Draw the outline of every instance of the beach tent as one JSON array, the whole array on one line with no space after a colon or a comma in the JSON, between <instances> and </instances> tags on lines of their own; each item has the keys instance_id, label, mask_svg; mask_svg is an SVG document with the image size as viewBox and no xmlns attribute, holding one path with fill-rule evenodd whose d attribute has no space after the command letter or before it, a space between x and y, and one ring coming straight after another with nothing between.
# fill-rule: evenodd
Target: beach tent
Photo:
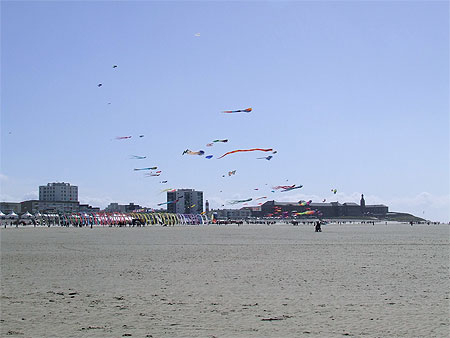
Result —
<instances>
[{"instance_id":1,"label":"beach tent","mask_svg":"<svg viewBox=\"0 0 450 338\"><path fill-rule=\"evenodd\" d=\"M26 214L21 215L21 218L25 218L27 219L35 217L30 213L28 212L24 213Z\"/></svg>"},{"instance_id":2,"label":"beach tent","mask_svg":"<svg viewBox=\"0 0 450 338\"><path fill-rule=\"evenodd\" d=\"M7 214L7 218L13 219L18 218L18 215L12 211L8 216Z\"/></svg>"},{"instance_id":3,"label":"beach tent","mask_svg":"<svg viewBox=\"0 0 450 338\"><path fill-rule=\"evenodd\" d=\"M0 218L4 218L5 216L5 215L1 210L0 212Z\"/></svg>"}]
</instances>

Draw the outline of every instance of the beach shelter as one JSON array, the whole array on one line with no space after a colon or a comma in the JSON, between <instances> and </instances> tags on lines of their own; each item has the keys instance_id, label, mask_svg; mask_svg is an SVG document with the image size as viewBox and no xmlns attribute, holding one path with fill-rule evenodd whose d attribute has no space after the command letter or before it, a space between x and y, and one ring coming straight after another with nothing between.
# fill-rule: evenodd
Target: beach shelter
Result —
<instances>
[{"instance_id":1,"label":"beach shelter","mask_svg":"<svg viewBox=\"0 0 450 338\"><path fill-rule=\"evenodd\" d=\"M13 210L11 213L7 215L7 218L11 219L15 219L19 217L18 216Z\"/></svg>"},{"instance_id":2,"label":"beach shelter","mask_svg":"<svg viewBox=\"0 0 450 338\"><path fill-rule=\"evenodd\" d=\"M0 212L0 218L4 218L5 216L5 215L1 210Z\"/></svg>"},{"instance_id":3,"label":"beach shelter","mask_svg":"<svg viewBox=\"0 0 450 338\"><path fill-rule=\"evenodd\" d=\"M28 212L24 213L26 214L21 215L21 218L27 219L35 217L30 213Z\"/></svg>"}]
</instances>

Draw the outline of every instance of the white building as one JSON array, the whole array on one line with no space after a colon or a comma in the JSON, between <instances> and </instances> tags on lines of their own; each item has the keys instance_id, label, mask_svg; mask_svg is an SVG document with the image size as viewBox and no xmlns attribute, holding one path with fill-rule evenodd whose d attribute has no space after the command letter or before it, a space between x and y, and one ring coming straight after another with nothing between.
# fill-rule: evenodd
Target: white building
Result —
<instances>
[{"instance_id":1,"label":"white building","mask_svg":"<svg viewBox=\"0 0 450 338\"><path fill-rule=\"evenodd\" d=\"M167 204L167 211L170 213L193 214L200 214L203 210L203 192L192 189L178 189L174 191L167 192L167 202L171 202L178 201L175 203L171 203Z\"/></svg>"},{"instance_id":2,"label":"white building","mask_svg":"<svg viewBox=\"0 0 450 338\"><path fill-rule=\"evenodd\" d=\"M48 183L47 186L39 186L39 201L67 201L78 202L78 186L72 186L68 183L61 182L63 183Z\"/></svg>"}]
</instances>

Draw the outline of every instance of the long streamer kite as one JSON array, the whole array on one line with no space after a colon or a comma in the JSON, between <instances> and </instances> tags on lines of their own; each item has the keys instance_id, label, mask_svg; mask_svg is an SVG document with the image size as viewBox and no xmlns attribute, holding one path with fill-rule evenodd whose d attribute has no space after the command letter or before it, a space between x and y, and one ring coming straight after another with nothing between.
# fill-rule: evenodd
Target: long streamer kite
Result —
<instances>
[{"instance_id":1,"label":"long streamer kite","mask_svg":"<svg viewBox=\"0 0 450 338\"><path fill-rule=\"evenodd\" d=\"M118 140L129 139L133 136L119 136L114 139Z\"/></svg>"},{"instance_id":2,"label":"long streamer kite","mask_svg":"<svg viewBox=\"0 0 450 338\"><path fill-rule=\"evenodd\" d=\"M149 167L147 168L135 168L134 171L149 170L155 170L158 168L156 167Z\"/></svg>"},{"instance_id":3,"label":"long streamer kite","mask_svg":"<svg viewBox=\"0 0 450 338\"><path fill-rule=\"evenodd\" d=\"M270 155L266 157L260 157L256 159L263 159L270 160L274 157L271 155Z\"/></svg>"},{"instance_id":4,"label":"long streamer kite","mask_svg":"<svg viewBox=\"0 0 450 338\"><path fill-rule=\"evenodd\" d=\"M248 113L252 111L252 108L246 108L248 109L235 110L231 110L223 111L223 113L239 113L243 112Z\"/></svg>"},{"instance_id":5,"label":"long streamer kite","mask_svg":"<svg viewBox=\"0 0 450 338\"><path fill-rule=\"evenodd\" d=\"M209 155L205 156L206 159L210 159L213 158L213 155Z\"/></svg>"},{"instance_id":6,"label":"long streamer kite","mask_svg":"<svg viewBox=\"0 0 450 338\"><path fill-rule=\"evenodd\" d=\"M180 200L178 198L177 200L165 202L157 204L159 206L165 205L168 204L176 203Z\"/></svg>"},{"instance_id":7,"label":"long streamer kite","mask_svg":"<svg viewBox=\"0 0 450 338\"><path fill-rule=\"evenodd\" d=\"M216 139L218 140L214 140L211 142L216 143L220 142L224 143L228 142L228 139Z\"/></svg>"},{"instance_id":8,"label":"long streamer kite","mask_svg":"<svg viewBox=\"0 0 450 338\"><path fill-rule=\"evenodd\" d=\"M230 204L234 204L243 203L247 202L252 201L252 198L248 198L250 199L240 200L234 200L227 202Z\"/></svg>"},{"instance_id":9,"label":"long streamer kite","mask_svg":"<svg viewBox=\"0 0 450 338\"><path fill-rule=\"evenodd\" d=\"M143 156L131 155L130 159L145 159L146 157L147 156Z\"/></svg>"},{"instance_id":10,"label":"long streamer kite","mask_svg":"<svg viewBox=\"0 0 450 338\"><path fill-rule=\"evenodd\" d=\"M296 189L302 188L303 186L304 185L301 185L297 186L291 187L280 191L282 192L286 192Z\"/></svg>"},{"instance_id":11,"label":"long streamer kite","mask_svg":"<svg viewBox=\"0 0 450 338\"><path fill-rule=\"evenodd\" d=\"M262 197L256 198L255 201L263 199L266 199L268 197L264 196Z\"/></svg>"},{"instance_id":12,"label":"long streamer kite","mask_svg":"<svg viewBox=\"0 0 450 338\"><path fill-rule=\"evenodd\" d=\"M266 149L260 148L253 148L251 149L240 149L228 152L217 158L219 159L224 157L230 154L241 152L247 152L258 151L269 152L274 150L271 148Z\"/></svg>"}]
</instances>

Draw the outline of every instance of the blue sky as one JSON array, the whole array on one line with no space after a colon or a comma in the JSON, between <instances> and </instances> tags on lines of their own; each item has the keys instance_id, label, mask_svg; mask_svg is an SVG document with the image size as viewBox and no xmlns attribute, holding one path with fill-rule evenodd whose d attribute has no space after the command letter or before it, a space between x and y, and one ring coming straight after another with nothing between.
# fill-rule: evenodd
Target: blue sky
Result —
<instances>
[{"instance_id":1,"label":"blue sky","mask_svg":"<svg viewBox=\"0 0 450 338\"><path fill-rule=\"evenodd\" d=\"M357 202L363 192L367 203L385 203L394 211L402 211L442 221L449 221L449 2L190 2L22 2L2 1L1 9L1 201L18 201L37 197L38 186L57 180L79 185L79 201L103 207L112 202L133 202L152 207L165 200L163 188L193 188L202 191L213 207L219 207L230 199L266 196L274 200L294 201L307 198ZM278 152L271 161L256 160L265 153L234 154L219 160L215 158L228 151L255 147L275 148ZM270 192L270 186L284 184L304 184L302 189L284 194ZM162 176L147 178L132 169L155 165L162 171ZM180 154L187 148L214 154L214 159ZM253 107L251 114L221 114L223 110ZM207 148L206 144L219 137L230 141ZM130 155L148 156L146 160L130 160ZM229 170L236 170L236 176L222 178ZM117 141L114 137L132 135L131 139ZM332 195L330 188L338 188L338 194Z\"/></svg>"}]
</instances>

